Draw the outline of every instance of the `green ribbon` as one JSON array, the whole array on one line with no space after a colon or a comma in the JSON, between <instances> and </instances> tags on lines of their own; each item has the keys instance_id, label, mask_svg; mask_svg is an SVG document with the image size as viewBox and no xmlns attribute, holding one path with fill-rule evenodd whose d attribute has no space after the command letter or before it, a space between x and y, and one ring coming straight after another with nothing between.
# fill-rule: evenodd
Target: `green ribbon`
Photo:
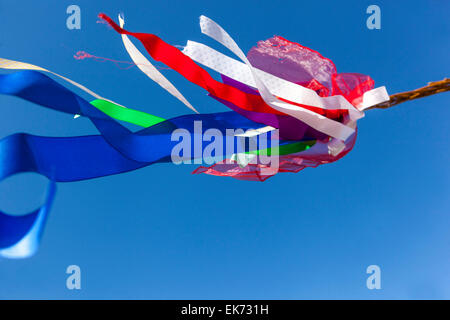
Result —
<instances>
[{"instance_id":1,"label":"green ribbon","mask_svg":"<svg viewBox=\"0 0 450 320\"><path fill-rule=\"evenodd\" d=\"M90 102L96 108L114 119L137 125L146 128L157 124L166 120L166 119L153 115L137 110L122 107L108 101L100 99L97 99ZM301 141L279 146L278 148L269 148L245 152L246 154L250 154L270 156L273 152L279 155L286 155L305 151L315 144L316 140L310 140L308 141ZM276 149L278 150L271 150Z\"/></svg>"},{"instance_id":2,"label":"green ribbon","mask_svg":"<svg viewBox=\"0 0 450 320\"><path fill-rule=\"evenodd\" d=\"M157 124L166 120L166 119L156 116L140 111L132 109L122 107L108 101L97 99L90 102L93 106L114 119L126 122L140 126L146 128Z\"/></svg>"}]
</instances>

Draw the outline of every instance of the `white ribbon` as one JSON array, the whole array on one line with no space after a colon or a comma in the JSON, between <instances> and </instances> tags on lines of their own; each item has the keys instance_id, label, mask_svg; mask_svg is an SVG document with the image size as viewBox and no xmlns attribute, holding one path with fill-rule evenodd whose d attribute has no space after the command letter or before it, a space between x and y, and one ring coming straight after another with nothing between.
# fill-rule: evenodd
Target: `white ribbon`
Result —
<instances>
[{"instance_id":1,"label":"white ribbon","mask_svg":"<svg viewBox=\"0 0 450 320\"><path fill-rule=\"evenodd\" d=\"M244 137L248 137L248 138L260 135L261 134L266 133L277 129L270 126L266 126L256 129L250 129L245 132L246 133L238 134L233 135L235 136Z\"/></svg>"},{"instance_id":2,"label":"white ribbon","mask_svg":"<svg viewBox=\"0 0 450 320\"><path fill-rule=\"evenodd\" d=\"M341 109L349 111L350 120L358 120L364 116L362 111L369 107L389 100L389 97L384 86L367 91L363 97L363 104L358 108L354 106L341 95L325 97L320 97L315 91L297 84L278 77L254 67L256 73L272 94L290 101L323 109L332 110ZM183 48L183 53L195 61L209 68L230 78L254 88L257 88L251 72L245 64L227 56L201 43L188 40L187 45Z\"/></svg>"},{"instance_id":3,"label":"white ribbon","mask_svg":"<svg viewBox=\"0 0 450 320\"><path fill-rule=\"evenodd\" d=\"M204 16L200 16L200 21L201 31L226 47L239 57L247 66L252 74L255 85L264 101L274 109L294 117L314 128L330 136L344 141L354 133L355 130L339 122L335 121L304 108L281 101L272 95L263 82L258 77L255 70L250 63L242 51L228 34L228 33L212 20Z\"/></svg>"},{"instance_id":4,"label":"white ribbon","mask_svg":"<svg viewBox=\"0 0 450 320\"><path fill-rule=\"evenodd\" d=\"M341 95L325 97L320 97L315 91L273 75L254 67L255 72L268 89L272 94L290 101L305 105L331 110L341 109L348 110L351 119L356 120L361 118L365 115L356 108ZM205 45L194 41L188 41L183 53L199 63L237 81L252 87L256 88L256 84L249 68L243 63L229 57Z\"/></svg>"},{"instance_id":5,"label":"white ribbon","mask_svg":"<svg viewBox=\"0 0 450 320\"><path fill-rule=\"evenodd\" d=\"M390 100L389 94L388 94L386 89L385 86L383 86L371 90L364 93L363 96L363 100L361 105L359 109L362 111L368 108L377 104L385 102Z\"/></svg>"},{"instance_id":6,"label":"white ribbon","mask_svg":"<svg viewBox=\"0 0 450 320\"><path fill-rule=\"evenodd\" d=\"M199 113L176 88L173 84L158 71L134 45L125 34L121 34L123 43L129 55L133 61L141 71L167 91L176 98L192 110L197 113ZM120 27L123 28L124 24L124 20L120 14L119 16Z\"/></svg>"}]
</instances>

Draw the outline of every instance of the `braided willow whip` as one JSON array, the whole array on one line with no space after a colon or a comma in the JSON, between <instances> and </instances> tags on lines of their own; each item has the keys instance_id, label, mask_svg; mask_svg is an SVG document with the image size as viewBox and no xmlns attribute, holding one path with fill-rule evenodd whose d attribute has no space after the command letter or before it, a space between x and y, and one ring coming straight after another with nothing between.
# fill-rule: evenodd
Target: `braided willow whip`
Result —
<instances>
[{"instance_id":1,"label":"braided willow whip","mask_svg":"<svg viewBox=\"0 0 450 320\"><path fill-rule=\"evenodd\" d=\"M450 79L446 78L446 79L439 81L433 82L429 82L427 86L410 91L394 94L390 96L390 100L373 106L366 110L378 108L381 109L386 109L394 106L403 102L425 97L450 90Z\"/></svg>"}]
</instances>

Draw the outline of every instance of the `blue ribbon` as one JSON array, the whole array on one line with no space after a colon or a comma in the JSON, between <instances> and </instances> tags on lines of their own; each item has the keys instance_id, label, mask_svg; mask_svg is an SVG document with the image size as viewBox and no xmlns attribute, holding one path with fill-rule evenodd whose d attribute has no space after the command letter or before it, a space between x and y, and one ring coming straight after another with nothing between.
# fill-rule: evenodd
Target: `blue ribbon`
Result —
<instances>
[{"instance_id":1,"label":"blue ribbon","mask_svg":"<svg viewBox=\"0 0 450 320\"><path fill-rule=\"evenodd\" d=\"M133 170L158 162L171 162L171 154L173 147L180 141L171 141L172 132L176 129L186 129L191 135L191 150L194 151L194 140L202 141L202 154L209 141L203 141L203 134L194 131L194 121L201 121L203 132L209 129L219 130L225 138L227 129L241 129L246 130L262 126L234 112L185 115L167 120L134 133L115 120L94 107L85 100L47 76L36 71L21 71L15 73L0 75L0 93L15 96L51 109L71 114L80 114L89 118L101 134L77 137L44 137L20 133L11 135L0 140L0 181L14 174L22 172L35 172L43 175L51 180L48 191L48 195L44 205L35 211L22 216L11 216L0 212L0 256L11 258L19 258L28 257L36 251L55 192L54 182L68 182L95 178ZM227 136L236 148L230 150L226 149L227 139L223 139L223 147L215 156L222 157L242 151L240 138ZM281 140L280 145L293 142ZM267 147L271 147L269 139Z\"/></svg>"}]
</instances>

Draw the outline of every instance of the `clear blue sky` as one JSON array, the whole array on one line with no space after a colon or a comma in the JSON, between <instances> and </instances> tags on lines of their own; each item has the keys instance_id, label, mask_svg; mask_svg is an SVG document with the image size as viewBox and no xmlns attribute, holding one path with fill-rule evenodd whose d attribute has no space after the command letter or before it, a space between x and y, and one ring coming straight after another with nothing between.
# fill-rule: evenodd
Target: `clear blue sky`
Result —
<instances>
[{"instance_id":1,"label":"clear blue sky","mask_svg":"<svg viewBox=\"0 0 450 320\"><path fill-rule=\"evenodd\" d=\"M195 166L156 165L125 174L74 183L60 183L39 252L33 258L22 260L0 260L0 298L65 299L91 298L184 299L281 299L336 298L369 299L450 298L450 228L448 121L450 114L448 93L400 105L388 111L369 111L360 122L357 144L351 153L338 162L293 174L279 174L263 183L249 182L204 175L190 175ZM99 11L114 16L123 11L129 30L156 33L171 44L183 45L189 39L211 44L199 31L198 18L201 14L211 17L228 30L246 52L259 40L276 34L314 49L335 62L339 72L359 72L372 76L377 86L384 85L393 93L416 88L449 75L449 1L232 1L60 1L31 1L1 0L0 57L33 63L62 74L119 103L167 118L191 112L136 69L122 70L108 62L78 61L71 57L78 50L120 60L129 60L118 35L105 25L96 23ZM94 135L97 131L87 119L77 119L10 97L1 96L0 138L18 132L52 136ZM0 183L0 209L15 214L27 212L42 203L47 179L31 174L22 174ZM227 111L225 107L172 71L165 73L201 113ZM66 266L78 264L82 272L82 291L66 290ZM67 30L66 25L66 7L72 3L81 6L82 30ZM382 290L367 290L365 269L372 264L380 265L382 274ZM381 7L381 30L368 30L366 9L372 3Z\"/></svg>"}]
</instances>

